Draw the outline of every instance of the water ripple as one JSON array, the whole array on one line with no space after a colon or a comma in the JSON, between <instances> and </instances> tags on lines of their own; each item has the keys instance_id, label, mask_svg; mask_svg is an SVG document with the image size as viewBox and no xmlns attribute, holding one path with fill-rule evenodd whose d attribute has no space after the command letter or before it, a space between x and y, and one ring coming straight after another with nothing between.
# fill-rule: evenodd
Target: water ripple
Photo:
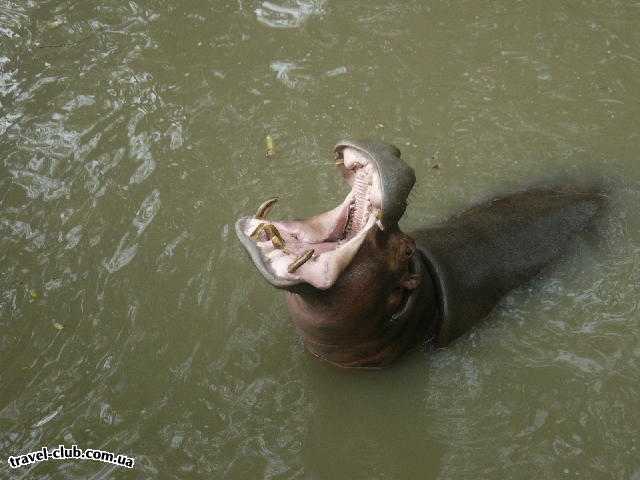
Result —
<instances>
[{"instance_id":1,"label":"water ripple","mask_svg":"<svg viewBox=\"0 0 640 480\"><path fill-rule=\"evenodd\" d=\"M323 11L324 0L296 0L279 4L268 1L263 1L260 7L255 9L256 18L261 23L270 27L284 29L301 27L311 16L315 16L322 15Z\"/></svg>"},{"instance_id":2,"label":"water ripple","mask_svg":"<svg viewBox=\"0 0 640 480\"><path fill-rule=\"evenodd\" d=\"M105 268L111 273L115 273L131 262L137 254L138 248L137 240L142 234L153 220L157 214L160 208L160 193L156 188L144 199L131 223L134 229L124 234L111 258L105 262Z\"/></svg>"}]
</instances>

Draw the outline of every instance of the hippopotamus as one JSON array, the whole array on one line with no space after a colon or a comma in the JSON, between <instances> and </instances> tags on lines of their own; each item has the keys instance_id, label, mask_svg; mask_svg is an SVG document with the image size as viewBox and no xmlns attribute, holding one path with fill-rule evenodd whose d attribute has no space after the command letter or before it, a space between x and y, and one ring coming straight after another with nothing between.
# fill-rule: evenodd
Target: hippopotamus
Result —
<instances>
[{"instance_id":1,"label":"hippopotamus","mask_svg":"<svg viewBox=\"0 0 640 480\"><path fill-rule=\"evenodd\" d=\"M415 171L402 160L400 150L393 145L371 141L344 140L335 145L336 165L351 188L342 203L333 209L303 220L275 221L267 218L277 199L270 199L261 205L254 216L240 218L236 223L236 233L257 269L271 285L286 292L286 301L291 318L309 353L336 366L348 368L381 368L392 364L408 351L420 346L432 350L445 347L487 317L505 294L529 280L562 256L573 240L592 226L607 197L598 190L564 186L523 190L479 203L444 221L409 234L402 232L398 224L406 209L408 196L415 183Z\"/></svg>"}]
</instances>

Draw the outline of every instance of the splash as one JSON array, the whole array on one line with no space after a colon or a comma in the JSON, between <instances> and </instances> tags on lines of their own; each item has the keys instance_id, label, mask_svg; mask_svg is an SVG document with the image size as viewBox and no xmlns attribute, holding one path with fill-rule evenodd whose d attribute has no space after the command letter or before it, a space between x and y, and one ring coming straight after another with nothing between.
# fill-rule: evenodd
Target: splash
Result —
<instances>
[{"instance_id":1,"label":"splash","mask_svg":"<svg viewBox=\"0 0 640 480\"><path fill-rule=\"evenodd\" d=\"M314 0L316 1L307 1L297 0L294 2L287 2L283 5L276 4L265 0L255 11L257 19L259 22L270 27L284 29L301 27L312 15L321 15L323 12L324 1Z\"/></svg>"}]
</instances>

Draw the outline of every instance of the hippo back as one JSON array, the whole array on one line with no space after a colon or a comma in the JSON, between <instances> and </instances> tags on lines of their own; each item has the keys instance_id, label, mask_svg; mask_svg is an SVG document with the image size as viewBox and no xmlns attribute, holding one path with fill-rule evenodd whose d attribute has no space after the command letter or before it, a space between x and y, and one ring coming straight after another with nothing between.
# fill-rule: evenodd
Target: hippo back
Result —
<instances>
[{"instance_id":1,"label":"hippo back","mask_svg":"<svg viewBox=\"0 0 640 480\"><path fill-rule=\"evenodd\" d=\"M437 346L445 346L488 315L498 302L507 292L529 280L542 269L561 257L576 235L588 229L604 204L605 196L597 192L581 192L567 188L550 190L534 190L517 193L475 206L435 227L412 233L438 288L441 312L439 332L436 340Z\"/></svg>"}]
</instances>

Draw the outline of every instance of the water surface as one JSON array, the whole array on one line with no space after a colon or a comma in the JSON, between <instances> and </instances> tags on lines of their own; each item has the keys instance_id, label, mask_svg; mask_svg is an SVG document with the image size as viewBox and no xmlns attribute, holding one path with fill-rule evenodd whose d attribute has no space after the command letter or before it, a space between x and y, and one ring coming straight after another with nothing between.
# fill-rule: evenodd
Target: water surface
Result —
<instances>
[{"instance_id":1,"label":"water surface","mask_svg":"<svg viewBox=\"0 0 640 480\"><path fill-rule=\"evenodd\" d=\"M329 0L208 2L3 0L0 6L0 314L0 478L457 479L551 478L640 479L639 415L640 377L639 288L640 284L640 3L578 0L547 3L500 1ZM599 228L601 240L579 242L568 260L506 297L487 323L445 351L428 356L416 351L393 369L381 372L349 373L322 365L305 353L289 322L281 297L255 273L233 234L233 222L271 196L280 195L277 216L304 216L335 205L346 192L332 164L331 147L344 136L376 138L397 144L419 177L403 226L408 230L437 221L488 195L558 178L584 182L596 178L613 187L611 214ZM6 457L61 443L124 453L137 459L134 472L95 462L49 462L10 472ZM266 136L272 137L275 155L265 158Z\"/></svg>"}]
</instances>

